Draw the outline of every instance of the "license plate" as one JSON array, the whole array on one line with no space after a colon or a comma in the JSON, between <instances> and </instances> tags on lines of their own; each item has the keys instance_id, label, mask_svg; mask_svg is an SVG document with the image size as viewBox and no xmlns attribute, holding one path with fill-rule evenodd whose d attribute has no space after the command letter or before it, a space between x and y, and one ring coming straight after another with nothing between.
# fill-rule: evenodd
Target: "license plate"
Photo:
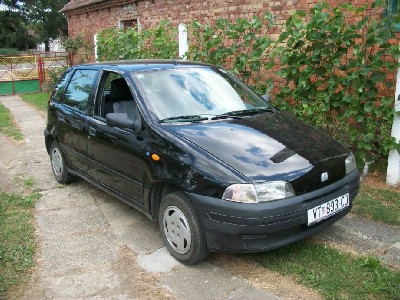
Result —
<instances>
[{"instance_id":1,"label":"license plate","mask_svg":"<svg viewBox=\"0 0 400 300\"><path fill-rule=\"evenodd\" d=\"M349 206L349 195L348 193L343 195L324 203L314 207L310 209L309 208L307 212L308 218L308 225L310 225L316 223L329 217L335 214Z\"/></svg>"}]
</instances>

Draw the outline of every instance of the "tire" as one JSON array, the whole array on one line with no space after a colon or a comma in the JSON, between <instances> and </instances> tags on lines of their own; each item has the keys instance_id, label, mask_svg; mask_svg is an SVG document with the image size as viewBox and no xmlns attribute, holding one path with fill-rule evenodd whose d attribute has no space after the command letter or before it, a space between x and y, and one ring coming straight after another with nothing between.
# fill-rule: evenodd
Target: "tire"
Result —
<instances>
[{"instance_id":1,"label":"tire","mask_svg":"<svg viewBox=\"0 0 400 300\"><path fill-rule=\"evenodd\" d=\"M184 264L193 265L202 261L208 256L208 251L204 234L199 221L196 215L195 210L183 192L174 192L164 197L161 202L159 212L159 225L162 237L167 248L173 257Z\"/></svg>"},{"instance_id":2,"label":"tire","mask_svg":"<svg viewBox=\"0 0 400 300\"><path fill-rule=\"evenodd\" d=\"M66 162L63 154L59 145L56 141L53 141L50 148L50 158L52 169L53 174L55 178L58 182L62 184L66 184L71 182L75 179L73 175L68 172L68 170Z\"/></svg>"}]
</instances>

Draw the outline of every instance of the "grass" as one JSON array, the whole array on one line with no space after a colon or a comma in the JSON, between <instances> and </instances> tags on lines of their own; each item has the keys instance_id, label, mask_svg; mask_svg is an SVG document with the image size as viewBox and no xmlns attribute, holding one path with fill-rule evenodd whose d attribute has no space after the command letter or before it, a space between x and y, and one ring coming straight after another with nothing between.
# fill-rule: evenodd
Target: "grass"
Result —
<instances>
[{"instance_id":1,"label":"grass","mask_svg":"<svg viewBox=\"0 0 400 300\"><path fill-rule=\"evenodd\" d=\"M15 194L8 194L0 192L0 234L1 238L0 243L0 299L6 298L7 292L14 286L23 283L29 276L29 270L32 266L35 247L33 216L32 209L36 200L41 196L38 192L26 197Z\"/></svg>"},{"instance_id":2,"label":"grass","mask_svg":"<svg viewBox=\"0 0 400 300\"><path fill-rule=\"evenodd\" d=\"M400 273L392 271L381 265L378 259L371 257L355 257L349 254L344 254L335 249L326 246L321 244L317 244L307 241L303 241L277 250L255 255L255 259L266 268L276 271L284 275L288 275L293 277L300 283L311 288L318 290L327 299L400 299Z\"/></svg>"},{"instance_id":3,"label":"grass","mask_svg":"<svg viewBox=\"0 0 400 300\"><path fill-rule=\"evenodd\" d=\"M359 193L354 202L352 212L361 216L369 218L376 221L383 222L389 224L396 225L400 225L400 193L391 190L387 190L377 189L369 186L365 184L362 184Z\"/></svg>"},{"instance_id":4,"label":"grass","mask_svg":"<svg viewBox=\"0 0 400 300\"><path fill-rule=\"evenodd\" d=\"M11 114L7 108L3 105L0 102L0 132L17 140L23 140L23 136L21 132L16 126L13 121Z\"/></svg>"},{"instance_id":5,"label":"grass","mask_svg":"<svg viewBox=\"0 0 400 300\"><path fill-rule=\"evenodd\" d=\"M33 187L35 183L34 179L30 178L27 178L23 180L24 185L28 188L32 188Z\"/></svg>"},{"instance_id":6,"label":"grass","mask_svg":"<svg viewBox=\"0 0 400 300\"><path fill-rule=\"evenodd\" d=\"M48 100L49 98L49 93L37 93L33 94L24 94L22 95L22 99L26 102L31 104L35 107L42 111L47 111Z\"/></svg>"}]
</instances>

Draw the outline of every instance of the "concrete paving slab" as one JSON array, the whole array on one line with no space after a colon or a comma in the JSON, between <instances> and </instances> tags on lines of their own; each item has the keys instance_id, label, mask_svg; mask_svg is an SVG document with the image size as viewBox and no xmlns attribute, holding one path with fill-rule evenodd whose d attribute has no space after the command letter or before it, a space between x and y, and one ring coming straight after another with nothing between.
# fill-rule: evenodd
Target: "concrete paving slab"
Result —
<instances>
[{"instance_id":1,"label":"concrete paving slab","mask_svg":"<svg viewBox=\"0 0 400 300\"><path fill-rule=\"evenodd\" d=\"M86 184L87 186L87 191L95 200L98 205L105 203L112 203L119 202L119 200L109 194L110 193L104 192L104 191L89 184L82 180L80 180L80 184Z\"/></svg>"},{"instance_id":2,"label":"concrete paving slab","mask_svg":"<svg viewBox=\"0 0 400 300\"><path fill-rule=\"evenodd\" d=\"M26 173L29 177L34 178L35 182L35 188L39 190L45 190L59 188L60 186L55 180L52 174L50 173L41 172L38 170L30 170L30 171Z\"/></svg>"},{"instance_id":3,"label":"concrete paving slab","mask_svg":"<svg viewBox=\"0 0 400 300\"><path fill-rule=\"evenodd\" d=\"M45 278L43 281L46 286L46 290L44 292L46 298L51 299L76 299L78 298L85 299L96 296L101 296L106 298L112 296L119 296L121 286L117 275L114 271L111 265L99 266L101 267L86 270L83 272L78 272L70 275L53 278Z\"/></svg>"},{"instance_id":4,"label":"concrete paving slab","mask_svg":"<svg viewBox=\"0 0 400 300\"><path fill-rule=\"evenodd\" d=\"M37 222L40 229L43 234L48 235L71 234L86 232L99 231L109 226L103 214L99 211L97 206L87 206L85 207L74 208L52 211L39 211L37 215Z\"/></svg>"},{"instance_id":5,"label":"concrete paving slab","mask_svg":"<svg viewBox=\"0 0 400 300\"><path fill-rule=\"evenodd\" d=\"M236 290L231 293L226 297L221 298L221 299L232 300L278 300L282 298L277 297L271 293L268 293L267 291L260 289L255 288L251 286L244 286Z\"/></svg>"},{"instance_id":6,"label":"concrete paving slab","mask_svg":"<svg viewBox=\"0 0 400 300\"><path fill-rule=\"evenodd\" d=\"M115 234L119 241L123 242L127 247L133 251L138 254L148 254L153 252L163 247L164 245L161 235L158 228L157 224L149 220L145 222L137 222L132 225L128 226L120 227L112 227L113 234Z\"/></svg>"},{"instance_id":7,"label":"concrete paving slab","mask_svg":"<svg viewBox=\"0 0 400 300\"><path fill-rule=\"evenodd\" d=\"M340 220L339 224L341 224L345 227L349 228L354 231L358 232L362 235L366 236L371 239L386 244L392 244L396 243L400 241L400 231L398 227L380 223L365 219L362 218L355 215L349 214L347 217Z\"/></svg>"},{"instance_id":8,"label":"concrete paving slab","mask_svg":"<svg viewBox=\"0 0 400 300\"><path fill-rule=\"evenodd\" d=\"M115 199L115 201L101 204L99 206L101 210L105 216L110 225L114 227L128 226L134 223L139 222L145 222L149 220L141 213L130 206L122 202Z\"/></svg>"},{"instance_id":9,"label":"concrete paving slab","mask_svg":"<svg viewBox=\"0 0 400 300\"><path fill-rule=\"evenodd\" d=\"M148 255L140 255L138 258L138 264L144 269L148 272L153 273L164 273L172 271L176 267L183 267L185 266L170 255L166 247L165 246Z\"/></svg>"},{"instance_id":10,"label":"concrete paving slab","mask_svg":"<svg viewBox=\"0 0 400 300\"><path fill-rule=\"evenodd\" d=\"M44 148L44 143L35 143L29 144L29 143L25 141L25 154L31 156L31 155L38 156L42 159L46 159L46 161L50 161L49 158L49 156L47 152Z\"/></svg>"},{"instance_id":11,"label":"concrete paving slab","mask_svg":"<svg viewBox=\"0 0 400 300\"><path fill-rule=\"evenodd\" d=\"M396 269L400 270L400 242L397 242L384 251L384 254L380 256L380 258L390 265L395 266L396 266Z\"/></svg>"},{"instance_id":12,"label":"concrete paving slab","mask_svg":"<svg viewBox=\"0 0 400 300\"><path fill-rule=\"evenodd\" d=\"M341 223L337 223L312 237L321 241L329 242L335 244L344 244L353 248L362 253L367 254L378 251L388 246L383 243L373 240L368 237L369 236L362 235L358 232L353 230L347 226L346 226Z\"/></svg>"},{"instance_id":13,"label":"concrete paving slab","mask_svg":"<svg viewBox=\"0 0 400 300\"><path fill-rule=\"evenodd\" d=\"M117 255L117 242L114 236L110 231L105 230L100 232L81 234L77 236L65 236L61 235L51 236L42 236L40 245L39 258L41 262L41 267L40 272L49 276L59 276L71 274L73 272L82 271L96 267L111 264L115 259Z\"/></svg>"},{"instance_id":14,"label":"concrete paving slab","mask_svg":"<svg viewBox=\"0 0 400 300\"><path fill-rule=\"evenodd\" d=\"M175 293L179 299L185 300L186 299L222 299L233 292L246 285L242 280L228 272L220 268L208 263L204 263L196 266L188 266L176 269L167 276L162 277L160 281L161 285L164 286Z\"/></svg>"},{"instance_id":15,"label":"concrete paving slab","mask_svg":"<svg viewBox=\"0 0 400 300\"><path fill-rule=\"evenodd\" d=\"M58 185L56 189L52 189L41 192L42 196L35 204L36 210L57 210L69 208L77 208L87 206L91 206L95 205L95 200L91 197L82 197L82 191L77 186L71 185L68 186ZM59 188L63 189L61 194Z\"/></svg>"}]
</instances>

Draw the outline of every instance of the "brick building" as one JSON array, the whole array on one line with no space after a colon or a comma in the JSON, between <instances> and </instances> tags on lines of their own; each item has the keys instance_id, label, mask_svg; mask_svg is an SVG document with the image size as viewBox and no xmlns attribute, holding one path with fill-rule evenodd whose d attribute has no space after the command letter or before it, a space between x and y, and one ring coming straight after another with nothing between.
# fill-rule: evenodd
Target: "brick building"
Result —
<instances>
[{"instance_id":1,"label":"brick building","mask_svg":"<svg viewBox=\"0 0 400 300\"><path fill-rule=\"evenodd\" d=\"M60 11L67 16L68 22L68 31L70 37L76 37L79 33L89 42L93 42L94 35L104 29L113 28L128 28L136 25L140 28L150 28L158 24L160 20L169 20L171 24L176 25L182 23L189 24L191 20L196 19L203 23L210 23L219 18L227 18L235 21L238 17L245 18L249 18L255 15L262 16L266 11L270 11L274 15L278 33L280 28L283 27L285 21L295 9L307 9L318 3L318 0L212 0L205 1L195 0L72 0ZM372 0L351 0L352 3L360 5L370 3ZM347 3L350 1L338 0L335 1L329 0L331 2L337 4L341 2Z\"/></svg>"},{"instance_id":2,"label":"brick building","mask_svg":"<svg viewBox=\"0 0 400 300\"><path fill-rule=\"evenodd\" d=\"M196 19L204 23L213 21L219 18L228 18L233 20L239 17L247 18L256 15L262 15L266 11L271 11L276 17L277 24L281 24L293 10L308 6L308 2L318 2L314 0L293 0L275 1L245 0L241 1L227 0L212 0L208 1L192 0L105 0L72 0L60 11L67 16L68 22L68 28L69 36L74 37L80 32L85 38L92 40L94 34L104 29L115 27L120 28L126 28L135 25L144 28L149 28L155 26L162 19L169 20L174 26L183 23L189 24L191 20Z\"/></svg>"}]
</instances>

